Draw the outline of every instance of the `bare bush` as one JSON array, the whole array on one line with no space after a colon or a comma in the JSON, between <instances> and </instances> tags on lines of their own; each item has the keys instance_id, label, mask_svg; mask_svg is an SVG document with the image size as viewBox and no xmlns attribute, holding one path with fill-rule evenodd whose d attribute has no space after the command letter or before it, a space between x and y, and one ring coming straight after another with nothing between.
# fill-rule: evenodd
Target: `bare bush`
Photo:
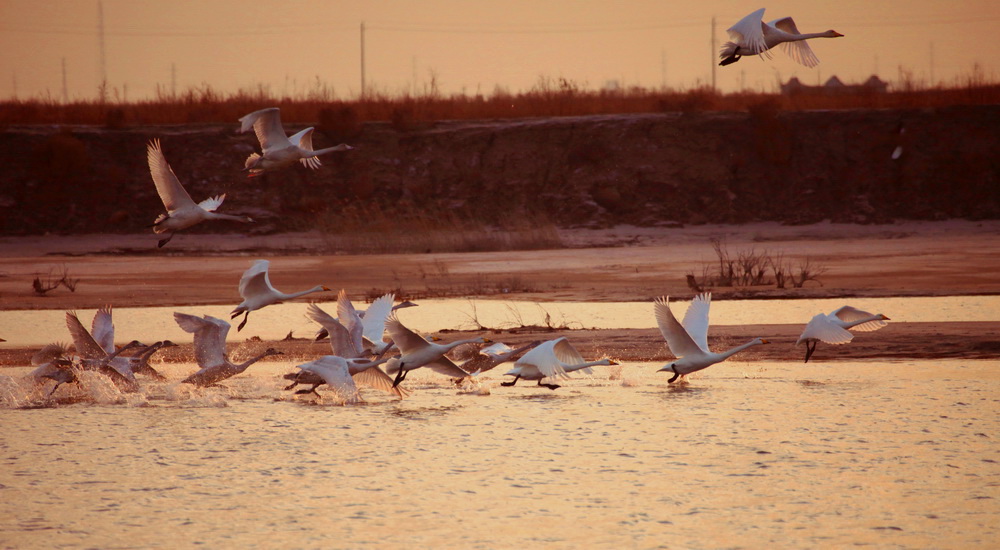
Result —
<instances>
[{"instance_id":1,"label":"bare bush","mask_svg":"<svg viewBox=\"0 0 1000 550\"><path fill-rule=\"evenodd\" d=\"M33 290L37 295L44 296L49 292L61 286L63 286L74 293L79 280L78 278L72 278L67 267L63 266L58 274L54 270L50 269L47 275L43 278L40 274L36 272L32 284Z\"/></svg>"},{"instance_id":2,"label":"bare bush","mask_svg":"<svg viewBox=\"0 0 1000 550\"><path fill-rule=\"evenodd\" d=\"M701 279L692 274L686 274L687 285L695 292L702 292L711 287L748 287L774 284L776 288L784 289L790 281L794 288L801 288L808 280L822 285L818 278L827 271L826 267L814 263L807 257L795 268L787 261L783 252L772 253L766 250L760 252L754 248L738 251L735 256L731 255L724 241L713 237L710 241L717 258L714 269L711 264L703 265ZM774 279L768 277L769 272Z\"/></svg>"}]
</instances>

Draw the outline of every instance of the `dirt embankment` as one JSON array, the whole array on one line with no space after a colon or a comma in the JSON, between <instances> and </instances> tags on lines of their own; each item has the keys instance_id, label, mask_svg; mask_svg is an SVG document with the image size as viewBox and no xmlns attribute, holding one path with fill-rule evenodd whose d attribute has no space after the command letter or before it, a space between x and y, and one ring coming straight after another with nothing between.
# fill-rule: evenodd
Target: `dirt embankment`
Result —
<instances>
[{"instance_id":1,"label":"dirt embankment","mask_svg":"<svg viewBox=\"0 0 1000 550\"><path fill-rule=\"evenodd\" d=\"M0 158L5 170L0 186L0 233L142 233L162 209L147 171L145 148L151 138L161 138L167 159L196 200L226 192L225 212L248 214L258 219L251 232L270 233L311 228L324 220L333 222L363 208L394 216L442 212L493 223L550 221L564 227L606 227L623 223L645 226L679 223L812 222L823 220L860 223L907 219L1000 218L1000 105L929 110L836 111L780 113L763 107L748 113L653 114L412 124L368 123L347 128L319 124L313 144L319 149L345 140L357 149L323 157L324 167L314 172L300 166L249 181L241 171L244 160L258 144L252 134L236 134L237 125L138 126L117 130L99 128L9 127L0 132ZM246 231L247 227L219 222L192 231ZM305 125L287 124L290 133Z\"/></svg>"}]
</instances>

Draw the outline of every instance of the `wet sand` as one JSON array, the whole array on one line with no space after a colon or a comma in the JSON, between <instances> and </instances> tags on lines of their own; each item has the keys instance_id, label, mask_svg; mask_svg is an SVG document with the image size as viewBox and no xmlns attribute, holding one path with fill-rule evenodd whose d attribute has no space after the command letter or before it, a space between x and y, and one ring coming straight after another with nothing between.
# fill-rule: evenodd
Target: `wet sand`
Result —
<instances>
[{"instance_id":1,"label":"wet sand","mask_svg":"<svg viewBox=\"0 0 1000 550\"><path fill-rule=\"evenodd\" d=\"M947 221L870 225L825 224L794 226L765 223L736 226L705 225L682 228L638 228L627 226L606 230L566 230L560 235L567 248L555 250L393 255L344 255L330 249L319 232L250 237L220 234L179 234L165 249L157 250L153 234L22 237L0 238L0 296L3 310L96 308L104 304L133 307L239 303L237 284L241 274L254 258L271 259L271 281L277 288L291 290L320 284L348 290L354 300L391 291L409 298L448 296L489 296L518 301L650 301L661 294L687 300L694 292L687 284L688 273L699 277L717 261L709 239L722 239L733 256L748 249L781 255L794 266L807 260L826 269L817 282L809 281L801 288L776 289L773 285L748 288L712 288L713 299L766 298L802 299L840 297L923 296L998 294L1000 287L1000 222ZM820 346L815 360L983 358L1000 358L1000 323L895 323L873 335L860 334L850 346ZM582 352L608 355L626 361L661 361L671 357L656 330L556 331L526 328L498 332L496 338L512 345L569 333ZM800 325L761 325L713 328L710 334L712 346L737 344L756 335L793 343L806 320ZM40 297L31 290L33 277L65 272L78 281L75 292L60 287ZM32 350L8 342L0 344L0 366L24 365ZM763 360L789 360L786 346L761 346L748 355ZM314 344L303 341L278 342L291 353L308 353ZM190 349L183 347L163 355L169 361L191 361ZM66 339L64 327L53 327L54 340Z\"/></svg>"}]
</instances>

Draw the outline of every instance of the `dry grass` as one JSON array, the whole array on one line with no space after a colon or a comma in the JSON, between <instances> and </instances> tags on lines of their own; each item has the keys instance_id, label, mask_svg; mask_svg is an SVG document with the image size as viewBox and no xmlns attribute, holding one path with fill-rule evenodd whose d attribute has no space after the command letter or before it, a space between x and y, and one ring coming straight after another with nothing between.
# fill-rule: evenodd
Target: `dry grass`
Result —
<instances>
[{"instance_id":1,"label":"dry grass","mask_svg":"<svg viewBox=\"0 0 1000 550\"><path fill-rule=\"evenodd\" d=\"M746 92L723 94L704 88L685 91L656 90L636 87L613 92L586 90L565 79L540 78L536 85L526 92L514 93L499 88L488 94L443 96L432 86L421 95L395 94L375 92L354 100L338 99L331 88L319 83L298 97L282 97L263 86L227 94L205 85L174 96L164 93L151 100L125 102L115 90L101 94L105 99L64 103L51 96L27 99L12 99L0 102L0 126L12 124L89 124L118 128L130 125L159 124L232 123L245 114L266 105L280 107L285 122L316 122L321 125L360 129L364 121L385 121L402 131L414 128L421 122L440 120L567 116L651 112L741 111L767 100L783 111L826 109L920 108L962 105L994 104L1000 102L1000 87L976 72L959 80L951 87L925 88L911 80L905 80L890 93L809 94L783 95Z\"/></svg>"}]
</instances>

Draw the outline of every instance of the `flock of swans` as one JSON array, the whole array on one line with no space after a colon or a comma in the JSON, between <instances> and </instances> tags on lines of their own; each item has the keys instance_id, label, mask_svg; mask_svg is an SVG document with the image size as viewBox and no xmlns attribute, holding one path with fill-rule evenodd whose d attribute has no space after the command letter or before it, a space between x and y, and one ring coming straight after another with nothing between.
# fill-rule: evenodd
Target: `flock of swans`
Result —
<instances>
[{"instance_id":1,"label":"flock of swans","mask_svg":"<svg viewBox=\"0 0 1000 550\"><path fill-rule=\"evenodd\" d=\"M408 373L421 367L458 380L492 369L503 362L515 362L501 386L510 387L522 379L536 381L538 386L554 390L561 386L542 380L559 380L574 372L592 373L591 367L618 365L609 357L587 362L565 337L514 348L480 337L443 344L426 339L405 326L396 315L396 309L416 305L406 301L395 306L392 293L375 300L366 311L357 311L342 289L337 298L337 318L310 303L306 316L320 326L316 340L329 335L332 354L298 365L298 371L284 376L293 382L284 389L293 390L300 384L312 386L296 393L316 393L316 388L325 384L349 402L359 400L358 384L389 392L401 398L409 392L401 386ZM89 332L74 312L65 313L74 353L62 344L48 344L31 358L35 369L28 375L38 382L55 381L49 396L63 383L77 382L80 370L96 371L110 378L121 391L132 392L139 390L136 375L165 379L148 363L155 351L177 345L166 339L147 345L137 341L115 348L111 306L98 309ZM761 337L718 354L708 348L710 294L700 294L692 301L681 323L676 320L666 297L654 301L654 313L660 331L676 360L659 369L673 374L668 382L718 363L750 347L769 343ZM250 178L299 163L312 170L321 167L320 155L353 149L346 144L315 150L312 143L312 126L290 136L285 133L277 107L255 111L240 118L240 132L254 131L262 150L247 157L243 166ZM157 244L162 248L180 231L211 219L252 223L251 217L216 213L226 198L225 193L195 203L166 160L158 138L148 143L147 158L150 174L166 212L159 215L151 226L155 234L170 233ZM812 68L820 62L805 41L812 38L844 36L834 31L801 34L790 16L763 23L764 9L756 10L728 29L731 40L720 51L721 65L729 65L745 55L771 56L769 50L780 44L795 61ZM271 348L240 363L232 363L225 349L231 323L218 318L174 312L174 319L180 328L193 335L194 353L199 369L179 382L199 386L213 386L242 372L265 357L283 353ZM888 317L845 306L831 313L815 315L795 344L805 344L807 363L819 342L844 345L854 337L848 329L871 331L885 326ZM274 289L268 277L269 261L255 260L239 281L240 302L231 313L231 320L244 315L236 330L243 330L252 311L307 295L332 290L322 285L290 294ZM447 354L465 343L483 346L474 357L458 366Z\"/></svg>"},{"instance_id":2,"label":"flock of swans","mask_svg":"<svg viewBox=\"0 0 1000 550\"><path fill-rule=\"evenodd\" d=\"M505 375L514 377L499 384L509 388L522 379L536 381L537 386L554 390L561 386L551 382L566 378L575 371L592 374L591 367L618 365L616 361L607 357L587 362L566 337L534 342L516 349L480 336L441 344L434 338L427 339L408 328L398 319L397 310L417 305L407 301L396 304L392 293L379 297L363 312L357 310L343 289L337 295L335 317L313 302L307 306L306 317L318 325L316 341L328 335L331 353L298 365L299 370L283 376L292 382L284 389L319 395L316 388L326 384L344 403L361 401L359 387L374 388L403 398L410 392L401 385L409 372L422 367L460 382L509 361L515 364ZM46 345L31 358L35 368L28 376L40 385L56 381L47 395L51 396L61 384L77 382L80 371L96 371L107 377L123 392L139 391L137 374L165 380L148 362L158 349L177 345L166 339L148 345L134 340L116 349L111 306L99 308L88 331L75 312L66 312L66 324L73 342L73 351L61 344ZM658 370L673 373L668 383L721 362L750 347L770 343L759 337L723 352L712 352L708 345L709 314L712 294L704 293L693 298L681 322L673 314L666 296L653 301L654 315L663 338L676 359ZM208 388L243 372L250 366L268 356L283 354L272 347L237 364L227 355L226 344L231 325L223 319L175 312L172 317L181 329L193 335L194 359L200 369L178 382ZM829 314L819 314L810 320L795 345L805 344L807 363L819 342L838 345L850 342L854 335L848 330L873 331L885 326L888 317L844 306ZM322 285L290 295L276 290L268 280L269 261L256 259L241 277L239 288L243 301L231 312L233 317L299 296L330 290ZM458 365L447 354L466 344L480 346L473 357ZM295 390L298 385L312 386Z\"/></svg>"}]
</instances>

